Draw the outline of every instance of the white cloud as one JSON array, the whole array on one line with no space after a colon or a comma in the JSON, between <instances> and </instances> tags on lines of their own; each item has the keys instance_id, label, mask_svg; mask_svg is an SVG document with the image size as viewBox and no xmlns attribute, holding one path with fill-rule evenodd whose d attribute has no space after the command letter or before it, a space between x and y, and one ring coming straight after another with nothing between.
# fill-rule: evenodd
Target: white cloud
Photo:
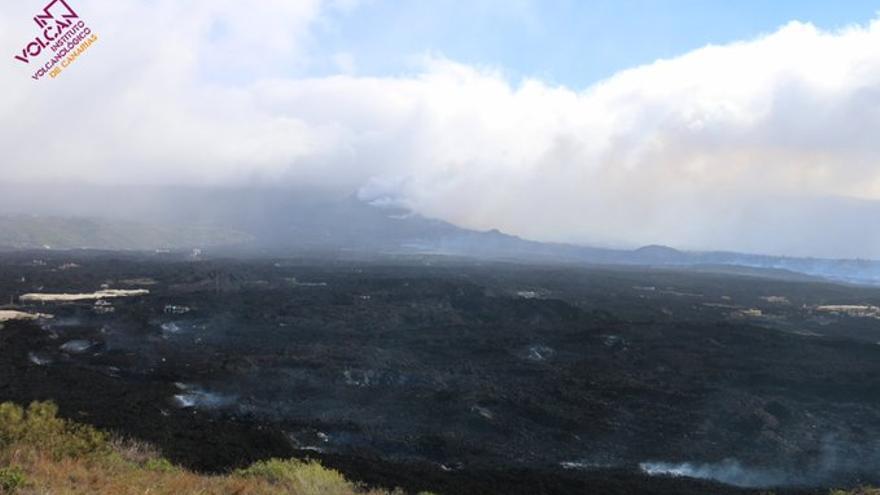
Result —
<instances>
[{"instance_id":1,"label":"white cloud","mask_svg":"<svg viewBox=\"0 0 880 495\"><path fill-rule=\"evenodd\" d=\"M268 1L242 7L240 2L114 1L79 0L80 11L101 37L97 45L58 79L35 83L20 66L1 72L0 120L7 130L0 137L4 158L0 170L10 180L58 179L152 183L221 184L247 181L317 185L391 196L421 212L475 228L494 228L538 239L627 244L661 242L683 247L880 257L880 237L865 237L863 222L875 222L868 212L859 217L822 217L825 224L815 224L815 211L842 198L880 200L880 146L880 22L831 33L797 22L759 39L702 49L623 72L582 91L534 80L513 84L494 69L470 67L440 58L428 58L417 73L395 77L296 77L314 55L308 29L331 9L352 7L347 3ZM20 46L31 33L28 19L40 2L26 1L0 9L0 42L7 47ZM335 62L345 73L354 70L354 61L338 53ZM829 240L814 230L849 225Z\"/></svg>"},{"instance_id":2,"label":"white cloud","mask_svg":"<svg viewBox=\"0 0 880 495\"><path fill-rule=\"evenodd\" d=\"M339 72L345 74L354 74L356 71L356 63L352 54L347 52L340 52L333 55L332 59L334 64Z\"/></svg>"}]
</instances>

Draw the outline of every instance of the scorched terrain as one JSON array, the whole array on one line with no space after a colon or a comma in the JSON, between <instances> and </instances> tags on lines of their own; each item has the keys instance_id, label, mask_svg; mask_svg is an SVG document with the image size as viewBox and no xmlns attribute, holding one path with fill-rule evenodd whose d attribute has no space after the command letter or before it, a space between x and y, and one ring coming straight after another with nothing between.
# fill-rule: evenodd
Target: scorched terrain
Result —
<instances>
[{"instance_id":1,"label":"scorched terrain","mask_svg":"<svg viewBox=\"0 0 880 495\"><path fill-rule=\"evenodd\" d=\"M173 461L201 470L222 471L268 457L312 457L368 484L450 493L746 493L773 486L779 492L826 492L820 488L880 482L877 441L880 431L880 289L824 283L781 273L635 267L528 266L424 257L329 260L298 258L263 260L206 259L179 254L34 251L3 254L0 263L0 316L0 401L54 400L64 416L154 443Z\"/></svg>"}]
</instances>

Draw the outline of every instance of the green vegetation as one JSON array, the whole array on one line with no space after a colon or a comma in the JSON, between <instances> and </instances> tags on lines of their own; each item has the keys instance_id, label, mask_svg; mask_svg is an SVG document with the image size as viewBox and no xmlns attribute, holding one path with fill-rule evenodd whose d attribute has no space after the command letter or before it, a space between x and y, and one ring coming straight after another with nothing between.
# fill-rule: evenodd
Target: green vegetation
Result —
<instances>
[{"instance_id":1,"label":"green vegetation","mask_svg":"<svg viewBox=\"0 0 880 495\"><path fill-rule=\"evenodd\" d=\"M238 476L267 480L272 484L290 486L292 493L320 493L324 495L345 495L355 491L354 485L345 479L339 472L325 468L315 461L306 462L295 460L270 459L270 460L257 462L247 468L236 472Z\"/></svg>"},{"instance_id":2,"label":"green vegetation","mask_svg":"<svg viewBox=\"0 0 880 495\"><path fill-rule=\"evenodd\" d=\"M46 402L34 402L26 410L14 404L8 403L0 404L0 448L19 445L38 445L42 452L48 454L57 460L63 458L105 454L108 449L106 435L91 427L69 422L57 417L57 408L54 404Z\"/></svg>"},{"instance_id":3,"label":"green vegetation","mask_svg":"<svg viewBox=\"0 0 880 495\"><path fill-rule=\"evenodd\" d=\"M324 467L315 461L273 459L256 463L227 475L202 475L174 465L147 444L113 438L92 427L72 422L58 417L56 405L48 402L35 402L26 408L10 403L0 403L0 495L32 495L49 493L110 495L161 494L240 495L403 495L401 491L369 490L345 479L341 473Z\"/></svg>"},{"instance_id":4,"label":"green vegetation","mask_svg":"<svg viewBox=\"0 0 880 495\"><path fill-rule=\"evenodd\" d=\"M14 468L4 468L0 469L0 493L12 493L26 484L26 479L23 472L18 468L12 467Z\"/></svg>"}]
</instances>

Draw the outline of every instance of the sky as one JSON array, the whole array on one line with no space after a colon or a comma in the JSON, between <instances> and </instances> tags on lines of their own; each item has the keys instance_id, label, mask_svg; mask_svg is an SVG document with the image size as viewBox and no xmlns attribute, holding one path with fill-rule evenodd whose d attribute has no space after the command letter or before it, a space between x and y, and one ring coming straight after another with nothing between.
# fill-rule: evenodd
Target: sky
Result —
<instances>
[{"instance_id":1,"label":"sky","mask_svg":"<svg viewBox=\"0 0 880 495\"><path fill-rule=\"evenodd\" d=\"M774 254L880 258L880 144L880 20L869 2L803 2L439 0L266 0L244 4L231 0L68 0L98 40L56 78L31 79L36 67L13 58L39 32L31 19L48 0L19 0L0 5L0 42L8 51L0 73L1 172L7 181L181 185L212 187L243 185L320 189L404 207L469 228L500 230L532 239L622 247L661 243L685 249L722 249Z\"/></svg>"},{"instance_id":2,"label":"sky","mask_svg":"<svg viewBox=\"0 0 880 495\"><path fill-rule=\"evenodd\" d=\"M705 45L729 43L770 33L793 20L809 22L823 29L836 29L870 20L879 9L877 2L859 1L834 2L807 0L747 1L675 0L546 0L542 1L456 0L417 1L370 1L316 29L317 47L330 55L312 68L318 74L329 74L348 67L334 62L333 55L340 55L343 60L358 61L349 68L370 75L390 75L408 71L414 56L425 53L436 53L465 64L500 68L508 78L537 77L544 81L576 88L584 88L621 70L682 54Z\"/></svg>"}]
</instances>

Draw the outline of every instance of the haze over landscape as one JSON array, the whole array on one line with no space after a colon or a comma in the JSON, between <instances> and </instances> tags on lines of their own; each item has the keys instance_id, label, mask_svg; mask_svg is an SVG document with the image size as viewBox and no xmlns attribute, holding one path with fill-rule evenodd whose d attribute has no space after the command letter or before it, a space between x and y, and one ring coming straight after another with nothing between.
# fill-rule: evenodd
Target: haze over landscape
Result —
<instances>
[{"instance_id":1,"label":"haze over landscape","mask_svg":"<svg viewBox=\"0 0 880 495\"><path fill-rule=\"evenodd\" d=\"M880 192L875 137L880 69L880 24L867 6L850 5L835 14L818 14L819 6L799 3L763 9L712 32L699 22L716 22L726 8L696 8L688 2L652 5L640 25L623 15L628 6L599 3L592 10L569 2L477 2L460 12L456 1L395 9L359 1L271 1L245 7L230 1L199 3L80 0L76 7L101 36L101 47L89 52L89 70L68 71L60 85L33 84L27 64L10 64L0 77L5 90L1 105L4 184L70 183L309 189L404 207L422 215L481 230L496 229L530 239L618 247L664 244L681 249L732 250L764 254L876 259L880 254L877 223ZM2 9L0 39L12 48L30 37L33 2L17 2ZM591 37L570 26L569 40L553 32L555 24L574 14L588 26L608 19L611 24ZM387 34L377 12L386 14L395 34ZM695 31L692 36L671 35L681 24ZM68 205L36 197L63 213ZM459 39L450 32L461 23L467 27ZM642 34L646 47L627 39Z\"/></svg>"}]
</instances>

